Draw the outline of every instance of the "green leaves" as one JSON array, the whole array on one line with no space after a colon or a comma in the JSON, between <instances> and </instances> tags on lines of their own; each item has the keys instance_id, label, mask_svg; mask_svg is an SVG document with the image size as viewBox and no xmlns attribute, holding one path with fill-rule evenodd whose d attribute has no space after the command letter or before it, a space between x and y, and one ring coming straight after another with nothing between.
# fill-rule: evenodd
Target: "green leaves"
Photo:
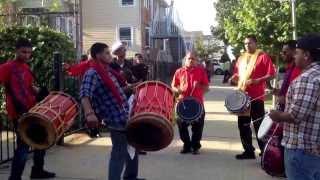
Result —
<instances>
[{"instance_id":1,"label":"green leaves","mask_svg":"<svg viewBox=\"0 0 320 180\"><path fill-rule=\"evenodd\" d=\"M0 58L0 64L6 61L9 59L13 59L15 55L15 42L20 38L29 38L34 46L33 51L33 58L30 65L36 76L38 80L41 85L47 85L51 88L50 84L53 77L52 72L53 52L58 51L62 53L65 59L75 59L75 52L73 42L63 33L57 32L53 30L46 27L18 27L14 26L16 27L11 27L0 29L0 47L1 51Z\"/></svg>"},{"instance_id":2,"label":"green leaves","mask_svg":"<svg viewBox=\"0 0 320 180\"><path fill-rule=\"evenodd\" d=\"M255 34L258 39L260 47L272 54L277 54L281 42L287 40L292 39L292 30L291 9L290 2L286 1L281 3L273 0L218 0L216 4L218 27L213 28L213 34L225 42L232 45L237 50L243 49L243 41L246 35L251 34ZM320 32L320 0L297 0L297 24L298 36L301 36L309 32Z\"/></svg>"}]
</instances>

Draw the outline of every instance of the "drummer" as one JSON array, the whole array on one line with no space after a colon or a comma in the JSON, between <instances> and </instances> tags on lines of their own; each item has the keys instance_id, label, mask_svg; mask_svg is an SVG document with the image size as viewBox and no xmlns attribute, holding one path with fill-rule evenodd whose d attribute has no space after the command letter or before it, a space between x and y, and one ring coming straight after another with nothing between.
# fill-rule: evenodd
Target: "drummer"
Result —
<instances>
[{"instance_id":1,"label":"drummer","mask_svg":"<svg viewBox=\"0 0 320 180\"><path fill-rule=\"evenodd\" d=\"M208 89L209 84L207 74L204 68L200 65L198 65L198 60L197 56L195 52L189 52L186 54L184 67L177 69L175 73L171 84L173 91L179 94L179 98L180 100L185 97L191 96L197 99L203 104L204 99L203 95ZM180 137L183 143L183 147L180 153L184 154L192 152L194 154L199 154L199 150L201 147L200 141L201 141L204 124L205 114L205 110L201 116L199 120L191 124L192 128L191 127L192 132L191 139L189 135L188 128L189 124L182 122L179 118L177 122L179 130Z\"/></svg>"},{"instance_id":2,"label":"drummer","mask_svg":"<svg viewBox=\"0 0 320 180\"><path fill-rule=\"evenodd\" d=\"M283 43L281 54L282 59L286 65L286 70L282 85L280 89L273 89L273 94L278 97L277 103L278 105L278 110L279 110L283 111L285 107L285 96L287 92L289 86L293 80L297 78L300 74L301 72L300 68L295 65L294 60L294 55L296 47L296 41L294 40L290 40L288 41Z\"/></svg>"},{"instance_id":3,"label":"drummer","mask_svg":"<svg viewBox=\"0 0 320 180\"><path fill-rule=\"evenodd\" d=\"M16 43L16 55L14 60L9 60L5 63L0 65L0 84L5 86L6 96L6 106L8 114L8 118L12 121L14 125L16 130L19 125L18 122L19 117L24 113L25 113L36 104L36 96L39 88L33 86L34 81L34 77L27 63L31 58L32 50L32 45L30 41L26 39L19 39ZM19 134L17 132L17 148L14 155L11 167L11 171L10 175L9 180L20 180L23 173L29 151L29 146L23 142ZM31 173L31 178L51 178L55 177L55 174L44 170L44 164L45 150L36 150L35 148L33 157L34 163Z\"/></svg>"},{"instance_id":4,"label":"drummer","mask_svg":"<svg viewBox=\"0 0 320 180\"><path fill-rule=\"evenodd\" d=\"M125 130L129 116L128 112L129 110L126 96L124 92L125 86L125 79L118 73L110 68L109 64L111 63L112 59L111 54L107 45L103 43L94 43L91 48L91 52L92 60L90 64L90 68L86 71L81 85L80 92L81 101L84 111L87 123L88 126L93 128L98 126L98 118L103 119L110 129L110 133L112 144L111 157L109 161L109 180L120 180L123 169L125 169L123 179L128 179L143 180L138 178L138 155L136 152L133 159L130 158L127 147L127 139Z\"/></svg>"},{"instance_id":5,"label":"drummer","mask_svg":"<svg viewBox=\"0 0 320 180\"><path fill-rule=\"evenodd\" d=\"M239 127L241 141L244 149L244 152L235 156L235 158L239 160L246 159L255 159L255 149L252 143L252 132L250 126L251 120L255 121L254 126L255 131L257 135L257 133L265 113L264 104L264 98L266 82L274 78L275 74L275 69L271 59L268 54L258 49L257 48L257 38L253 35L249 35L244 39L244 44L246 52L240 56L235 66L234 73L230 79L231 83L237 83L238 89L247 93L251 99L251 108L250 115L238 115L238 129ZM259 147L261 152L260 155L261 155L264 147L264 143L257 138Z\"/></svg>"},{"instance_id":6,"label":"drummer","mask_svg":"<svg viewBox=\"0 0 320 180\"><path fill-rule=\"evenodd\" d=\"M274 122L283 122L284 124L282 144L284 147L284 157L286 174L289 180L300 180L304 179L313 180L320 180L320 116L319 112L320 106L320 90L320 39L320 35L308 35L298 40L297 43L295 57L295 63L297 67L301 68L302 72L300 76L293 81L289 87L286 97L285 112L277 111L271 111L269 115Z\"/></svg>"}]
</instances>

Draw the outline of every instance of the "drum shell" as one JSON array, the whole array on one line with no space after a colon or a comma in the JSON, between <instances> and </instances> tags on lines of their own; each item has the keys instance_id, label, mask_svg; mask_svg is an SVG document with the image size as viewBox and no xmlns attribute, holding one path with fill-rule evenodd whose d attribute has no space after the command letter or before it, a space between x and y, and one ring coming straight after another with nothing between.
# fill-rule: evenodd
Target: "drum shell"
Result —
<instances>
[{"instance_id":1,"label":"drum shell","mask_svg":"<svg viewBox=\"0 0 320 180\"><path fill-rule=\"evenodd\" d=\"M162 149L168 146L171 142L173 138L173 129L172 124L173 118L174 100L174 96L172 91L170 87L163 83L159 81L147 81L137 86L132 110L130 115L130 119L127 126L127 131L128 143L138 149L148 151L154 151ZM140 138L151 138L154 142L149 141L146 145L144 140ZM154 132L150 131L151 128Z\"/></svg>"},{"instance_id":2,"label":"drum shell","mask_svg":"<svg viewBox=\"0 0 320 180\"><path fill-rule=\"evenodd\" d=\"M281 145L281 136L274 136L270 138L266 144L263 155L262 154L261 163L262 169L268 174L272 176L285 177L284 157L284 149Z\"/></svg>"},{"instance_id":3,"label":"drum shell","mask_svg":"<svg viewBox=\"0 0 320 180\"><path fill-rule=\"evenodd\" d=\"M29 112L23 115L19 120L18 132L19 132L23 141L32 147L36 149L46 149L55 144L62 135L72 126L73 122L79 111L79 107L75 99L74 99L69 95L62 92L51 92L46 98L29 110ZM32 133L36 134L42 132L46 132L47 138L40 142L36 142L30 134L28 134L29 129L36 127L38 128Z\"/></svg>"}]
</instances>

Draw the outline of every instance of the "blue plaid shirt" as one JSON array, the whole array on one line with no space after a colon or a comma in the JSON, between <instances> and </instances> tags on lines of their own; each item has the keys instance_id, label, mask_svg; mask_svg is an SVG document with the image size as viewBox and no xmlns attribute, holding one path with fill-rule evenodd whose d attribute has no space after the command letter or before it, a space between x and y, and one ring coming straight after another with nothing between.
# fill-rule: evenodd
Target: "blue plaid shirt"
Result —
<instances>
[{"instance_id":1,"label":"blue plaid shirt","mask_svg":"<svg viewBox=\"0 0 320 180\"><path fill-rule=\"evenodd\" d=\"M80 94L80 98L89 97L92 106L98 118L103 120L110 128L117 129L124 129L126 125L128 118L128 111L129 109L126 96L125 96L124 92L115 76L112 73L108 72L108 74L112 80L119 91L121 96L125 101L121 108L110 90L106 87L105 87L104 83L97 72L91 67L85 74L81 85Z\"/></svg>"}]
</instances>

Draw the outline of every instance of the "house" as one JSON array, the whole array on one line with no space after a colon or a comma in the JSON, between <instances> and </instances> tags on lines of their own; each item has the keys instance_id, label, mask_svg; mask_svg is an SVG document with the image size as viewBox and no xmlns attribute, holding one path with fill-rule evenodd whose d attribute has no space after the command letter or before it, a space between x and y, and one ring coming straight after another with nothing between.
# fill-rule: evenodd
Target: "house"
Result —
<instances>
[{"instance_id":1,"label":"house","mask_svg":"<svg viewBox=\"0 0 320 180\"><path fill-rule=\"evenodd\" d=\"M134 53L143 51L145 47L150 46L150 25L155 0L89 0L91 1L82 0L82 16L83 38L83 44L84 50L89 49L92 44L96 42L102 42L107 43L110 47L115 41L119 40L123 42L127 45L128 52L128 56L132 56Z\"/></svg>"}]
</instances>

